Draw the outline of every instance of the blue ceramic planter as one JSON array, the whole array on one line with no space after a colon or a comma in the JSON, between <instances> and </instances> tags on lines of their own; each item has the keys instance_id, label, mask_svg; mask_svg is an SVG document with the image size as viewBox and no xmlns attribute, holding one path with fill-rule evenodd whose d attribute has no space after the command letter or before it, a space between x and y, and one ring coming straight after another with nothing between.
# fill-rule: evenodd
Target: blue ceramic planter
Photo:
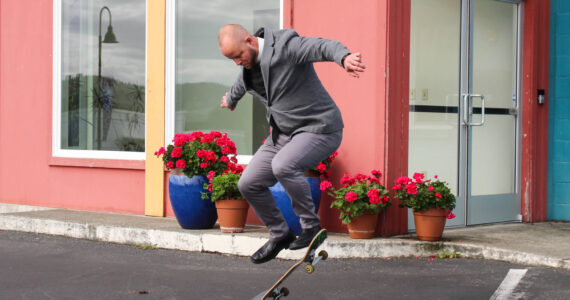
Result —
<instances>
[{"instance_id":1,"label":"blue ceramic planter","mask_svg":"<svg viewBox=\"0 0 570 300\"><path fill-rule=\"evenodd\" d=\"M201 192L208 192L202 188L204 184L208 182L206 177L202 176L194 176L190 178L185 175L176 175L171 173L169 177L169 191L170 201L177 220L182 228L187 229L212 229L217 219L217 214L215 204L209 200L202 199Z\"/></svg>"},{"instance_id":2,"label":"blue ceramic planter","mask_svg":"<svg viewBox=\"0 0 570 300\"><path fill-rule=\"evenodd\" d=\"M284 187L279 182L273 186L269 188L272 193L274 198L286 221L290 228L294 231L296 235L299 235L302 231L299 218L294 212L292 206L291 200L285 191ZM311 192L313 200L315 207L315 213L317 213L319 208L321 195L320 186L320 178L314 177L307 177L307 181L308 181L311 188Z\"/></svg>"}]
</instances>

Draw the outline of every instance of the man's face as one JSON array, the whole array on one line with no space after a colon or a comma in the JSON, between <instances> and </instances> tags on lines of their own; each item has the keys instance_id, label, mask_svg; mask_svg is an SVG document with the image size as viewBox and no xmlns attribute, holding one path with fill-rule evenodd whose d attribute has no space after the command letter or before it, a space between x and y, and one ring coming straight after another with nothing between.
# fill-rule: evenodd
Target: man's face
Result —
<instances>
[{"instance_id":1,"label":"man's face","mask_svg":"<svg viewBox=\"0 0 570 300\"><path fill-rule=\"evenodd\" d=\"M249 69L254 65L257 59L257 52L254 46L247 40L242 42L230 41L224 41L220 49L223 55L232 60L239 66L243 66L244 68Z\"/></svg>"}]
</instances>

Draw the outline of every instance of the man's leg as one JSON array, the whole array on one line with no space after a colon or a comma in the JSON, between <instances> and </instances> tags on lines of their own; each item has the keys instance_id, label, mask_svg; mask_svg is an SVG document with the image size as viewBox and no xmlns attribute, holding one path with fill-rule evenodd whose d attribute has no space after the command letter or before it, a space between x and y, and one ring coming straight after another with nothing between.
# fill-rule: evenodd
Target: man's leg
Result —
<instances>
[{"instance_id":1,"label":"man's leg","mask_svg":"<svg viewBox=\"0 0 570 300\"><path fill-rule=\"evenodd\" d=\"M318 231L320 228L320 219L314 211L314 206L309 185L304 176L304 171L313 167L333 153L340 145L342 138L342 130L329 134L318 134L307 132L300 133L292 137L288 143L280 149L273 159L272 164L273 173L277 179L284 187L292 202L293 208L296 214L300 217L301 225L303 231L298 240L291 245L291 249L299 249L306 245Z\"/></svg>"},{"instance_id":2,"label":"man's leg","mask_svg":"<svg viewBox=\"0 0 570 300\"><path fill-rule=\"evenodd\" d=\"M272 146L262 145L255 154L250 162L245 169L238 183L238 188L243 196L250 204L261 221L267 226L270 231L270 240L278 240L284 237L288 233L289 228L281 212L278 208L269 188L277 182L272 170L271 165L273 158L278 151L278 147Z\"/></svg>"},{"instance_id":3,"label":"man's leg","mask_svg":"<svg viewBox=\"0 0 570 300\"><path fill-rule=\"evenodd\" d=\"M273 174L271 163L275 155L281 147L278 142L277 146L262 145L255 154L242 175L238 184L238 188L243 196L250 204L261 221L269 228L270 234L269 241L265 244L250 257L253 263L264 263L274 258L282 249L289 248L290 243L295 239L294 233L290 230L268 187L274 185L277 181ZM282 136L281 142L286 142L286 137Z\"/></svg>"}]
</instances>

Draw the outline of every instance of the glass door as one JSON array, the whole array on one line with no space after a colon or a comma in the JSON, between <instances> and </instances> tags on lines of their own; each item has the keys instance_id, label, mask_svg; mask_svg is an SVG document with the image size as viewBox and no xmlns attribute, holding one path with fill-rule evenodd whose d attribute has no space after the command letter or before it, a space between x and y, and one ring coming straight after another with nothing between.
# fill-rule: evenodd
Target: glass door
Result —
<instances>
[{"instance_id":1,"label":"glass door","mask_svg":"<svg viewBox=\"0 0 570 300\"><path fill-rule=\"evenodd\" d=\"M409 127L409 177L415 172L424 172L428 178L438 174L440 179L447 182L457 197L456 218L447 222L447 226L460 226L518 220L520 215L520 196L518 190L518 144L519 46L519 1L498 0L411 0ZM410 211L408 228L414 229L413 218Z\"/></svg>"},{"instance_id":2,"label":"glass door","mask_svg":"<svg viewBox=\"0 0 570 300\"><path fill-rule=\"evenodd\" d=\"M464 26L466 49L462 57L464 69L462 73L461 103L462 109L461 123L466 142L465 152L466 156L467 208L467 225L518 220L520 212L520 200L517 190L518 124L517 120L519 85L518 79L519 25L519 1L473 0L464 2L463 15L467 14L469 22Z\"/></svg>"}]
</instances>

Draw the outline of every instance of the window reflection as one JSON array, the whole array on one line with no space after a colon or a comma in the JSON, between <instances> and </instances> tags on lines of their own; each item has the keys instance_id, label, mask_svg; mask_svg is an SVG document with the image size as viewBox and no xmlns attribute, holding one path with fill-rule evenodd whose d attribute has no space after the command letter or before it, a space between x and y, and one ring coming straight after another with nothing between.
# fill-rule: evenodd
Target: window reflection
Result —
<instances>
[{"instance_id":1,"label":"window reflection","mask_svg":"<svg viewBox=\"0 0 570 300\"><path fill-rule=\"evenodd\" d=\"M103 0L94 1L80 0L70 1L63 0L62 4L61 61L61 149L124 151L144 152L145 120L145 34L146 2L139 0L123 0L119 1Z\"/></svg>"},{"instance_id":2,"label":"window reflection","mask_svg":"<svg viewBox=\"0 0 570 300\"><path fill-rule=\"evenodd\" d=\"M230 23L241 24L252 33L260 27L267 26L275 29L279 28L280 10L280 0L196 1L177 1L176 26L176 99L175 132L189 132L197 130L206 131L215 130L228 132L229 136L235 141L239 155L252 155L267 135L268 130L265 107L257 100L247 93L234 112L219 108L221 97L230 89L241 69L221 54L218 47L217 36L219 29L224 25Z\"/></svg>"}]
</instances>

